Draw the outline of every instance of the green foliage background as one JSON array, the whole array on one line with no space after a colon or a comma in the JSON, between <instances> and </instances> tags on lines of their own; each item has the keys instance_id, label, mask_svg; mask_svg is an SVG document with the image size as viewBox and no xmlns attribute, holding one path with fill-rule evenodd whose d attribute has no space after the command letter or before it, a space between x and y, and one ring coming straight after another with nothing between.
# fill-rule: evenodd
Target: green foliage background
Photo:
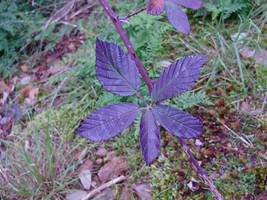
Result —
<instances>
[{"instance_id":1,"label":"green foliage background","mask_svg":"<svg viewBox=\"0 0 267 200\"><path fill-rule=\"evenodd\" d=\"M50 27L43 32L42 27L46 22L54 11L55 7L61 7L63 0L58 0L54 1L50 0L36 0L34 5L30 1L20 0L4 0L0 2L0 70L0 74L4 77L11 75L16 69L15 64L27 56L35 54L42 50L46 50L53 47L59 40L62 37L54 32L55 26L51 25ZM49 44L49 45L45 47L45 44Z\"/></svg>"}]
</instances>

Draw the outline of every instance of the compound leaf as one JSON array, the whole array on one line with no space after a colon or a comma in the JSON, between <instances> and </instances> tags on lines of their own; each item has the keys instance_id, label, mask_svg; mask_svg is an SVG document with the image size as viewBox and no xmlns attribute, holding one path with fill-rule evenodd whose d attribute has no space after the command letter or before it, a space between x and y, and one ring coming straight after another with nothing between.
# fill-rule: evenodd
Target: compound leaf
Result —
<instances>
[{"instance_id":1,"label":"compound leaf","mask_svg":"<svg viewBox=\"0 0 267 200\"><path fill-rule=\"evenodd\" d=\"M81 126L78 130L79 135L84 137L92 141L97 142L110 139L118 134L128 127L135 119L139 114L139 106L135 104L131 103L118 103L102 107L99 109L92 112L85 120Z\"/></svg>"},{"instance_id":2,"label":"compound leaf","mask_svg":"<svg viewBox=\"0 0 267 200\"><path fill-rule=\"evenodd\" d=\"M147 14L154 15L158 15L162 13L164 9L164 4L165 0L148 0L146 7Z\"/></svg>"},{"instance_id":3,"label":"compound leaf","mask_svg":"<svg viewBox=\"0 0 267 200\"><path fill-rule=\"evenodd\" d=\"M195 137L202 134L202 125L199 120L188 113L182 111L172 107L164 105L157 105L152 108L152 110L153 114L158 122L168 131L174 135L185 139L186 138L190 138Z\"/></svg>"},{"instance_id":4,"label":"compound leaf","mask_svg":"<svg viewBox=\"0 0 267 200\"><path fill-rule=\"evenodd\" d=\"M190 27L189 22L187 16L184 12L180 7L180 6L173 2L169 0L167 0L165 3L165 8L167 16L169 21L178 31L187 35L189 35L190 31Z\"/></svg>"},{"instance_id":5,"label":"compound leaf","mask_svg":"<svg viewBox=\"0 0 267 200\"><path fill-rule=\"evenodd\" d=\"M163 71L158 79L154 85L152 89L151 96L153 100L157 102L162 101L171 97L177 94L179 94L187 90L193 86L195 82L198 78L202 67L208 56L206 55L197 55L195 56L190 56L182 58L178 60L174 63L170 65L167 69Z\"/></svg>"},{"instance_id":6,"label":"compound leaf","mask_svg":"<svg viewBox=\"0 0 267 200\"><path fill-rule=\"evenodd\" d=\"M97 38L96 45L96 65L95 63L97 77L104 89L108 90L110 92L117 94L121 96L129 96L135 94L140 88L141 82L137 68L134 62L119 46L114 43L103 41Z\"/></svg>"},{"instance_id":7,"label":"compound leaf","mask_svg":"<svg viewBox=\"0 0 267 200\"><path fill-rule=\"evenodd\" d=\"M182 5L182 6L196 10L202 7L202 0L171 0L172 2Z\"/></svg>"},{"instance_id":8,"label":"compound leaf","mask_svg":"<svg viewBox=\"0 0 267 200\"><path fill-rule=\"evenodd\" d=\"M160 131L155 119L151 111L146 110L143 114L141 119L140 128L140 144L145 161L147 165L151 163L158 155L160 151L160 144L161 146L160 137Z\"/></svg>"}]
</instances>

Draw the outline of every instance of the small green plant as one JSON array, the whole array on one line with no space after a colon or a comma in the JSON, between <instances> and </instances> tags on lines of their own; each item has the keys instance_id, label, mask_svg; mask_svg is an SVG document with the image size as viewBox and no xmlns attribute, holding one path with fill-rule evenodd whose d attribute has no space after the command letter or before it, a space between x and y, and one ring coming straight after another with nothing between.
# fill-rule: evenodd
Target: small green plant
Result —
<instances>
[{"instance_id":1,"label":"small green plant","mask_svg":"<svg viewBox=\"0 0 267 200\"><path fill-rule=\"evenodd\" d=\"M243 16L246 16L249 12L252 6L260 5L261 1L261 0L254 1L246 0L204 0L203 7L199 11L198 10L196 15L199 16L203 16L204 14L204 10L205 8L207 12L211 14L213 22L219 18L223 21L230 17L231 15L235 14Z\"/></svg>"},{"instance_id":2,"label":"small green plant","mask_svg":"<svg viewBox=\"0 0 267 200\"><path fill-rule=\"evenodd\" d=\"M39 114L30 122L25 130L21 131L21 127L15 127L12 133L12 140L0 140L0 143L6 147L6 151L1 151L0 160L0 189L3 199L44 199L48 200L53 199L64 199L64 190L75 183L77 180L74 175L80 160L74 156L82 144L82 142L74 141L73 143L69 142L78 118L73 120L73 115L77 116L81 109L81 108L74 106L65 106L55 111L49 110ZM72 118L73 123L66 123Z\"/></svg>"},{"instance_id":3,"label":"small green plant","mask_svg":"<svg viewBox=\"0 0 267 200\"><path fill-rule=\"evenodd\" d=\"M50 0L36 0L33 5L30 1L4 0L0 2L0 73L4 77L10 76L15 72L16 68L16 64L21 61L21 57L29 55L33 55L39 52L43 51L47 51L53 47L61 38L64 33L70 32L72 28L66 26L63 31L61 31L55 34L56 24L51 25L44 31L41 29L53 11L53 6L50 5L54 2ZM59 4L60 1L56 3Z\"/></svg>"}]
</instances>

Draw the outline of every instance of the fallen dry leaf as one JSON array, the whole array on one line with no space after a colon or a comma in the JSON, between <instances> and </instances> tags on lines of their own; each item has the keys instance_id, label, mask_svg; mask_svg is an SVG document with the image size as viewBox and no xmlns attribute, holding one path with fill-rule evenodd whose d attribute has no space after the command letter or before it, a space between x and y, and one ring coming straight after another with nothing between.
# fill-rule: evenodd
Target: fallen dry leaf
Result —
<instances>
[{"instance_id":1,"label":"fallen dry leaf","mask_svg":"<svg viewBox=\"0 0 267 200\"><path fill-rule=\"evenodd\" d=\"M24 73L28 71L28 66L25 64L24 64L19 67Z\"/></svg>"},{"instance_id":2,"label":"fallen dry leaf","mask_svg":"<svg viewBox=\"0 0 267 200\"><path fill-rule=\"evenodd\" d=\"M26 152L29 152L31 148L30 147L30 141L26 139L24 142L24 148Z\"/></svg>"},{"instance_id":3,"label":"fallen dry leaf","mask_svg":"<svg viewBox=\"0 0 267 200\"><path fill-rule=\"evenodd\" d=\"M105 148L101 147L99 147L97 151L95 153L96 156L99 157L105 157L107 153L107 150Z\"/></svg>"},{"instance_id":4,"label":"fallen dry leaf","mask_svg":"<svg viewBox=\"0 0 267 200\"><path fill-rule=\"evenodd\" d=\"M195 144L197 146L203 146L203 143L198 139L196 139Z\"/></svg>"},{"instance_id":5,"label":"fallen dry leaf","mask_svg":"<svg viewBox=\"0 0 267 200\"><path fill-rule=\"evenodd\" d=\"M9 90L11 89L7 86L9 85L5 85L7 84L3 81L0 81L0 93L7 92L11 91Z\"/></svg>"},{"instance_id":6,"label":"fallen dry leaf","mask_svg":"<svg viewBox=\"0 0 267 200\"><path fill-rule=\"evenodd\" d=\"M19 98L24 98L29 96L29 92L33 89L33 85L31 84L28 85L22 89L21 94Z\"/></svg>"},{"instance_id":7,"label":"fallen dry leaf","mask_svg":"<svg viewBox=\"0 0 267 200\"><path fill-rule=\"evenodd\" d=\"M256 51L252 48L250 47L246 47L240 51L240 55L245 58L252 57L254 56L255 52Z\"/></svg>"},{"instance_id":8,"label":"fallen dry leaf","mask_svg":"<svg viewBox=\"0 0 267 200\"><path fill-rule=\"evenodd\" d=\"M129 191L130 190L126 187L125 186L122 190L120 197L120 200L127 200L131 199Z\"/></svg>"},{"instance_id":9,"label":"fallen dry leaf","mask_svg":"<svg viewBox=\"0 0 267 200\"><path fill-rule=\"evenodd\" d=\"M199 185L197 181L192 177L191 180L187 185L192 192L193 190L193 192L198 190L199 189Z\"/></svg>"},{"instance_id":10,"label":"fallen dry leaf","mask_svg":"<svg viewBox=\"0 0 267 200\"><path fill-rule=\"evenodd\" d=\"M36 96L39 92L39 88L34 88L30 90L28 94L28 98L25 98L25 102L29 105L34 105L36 102L35 94Z\"/></svg>"},{"instance_id":11,"label":"fallen dry leaf","mask_svg":"<svg viewBox=\"0 0 267 200\"><path fill-rule=\"evenodd\" d=\"M163 60L156 63L157 68L158 67L162 67L167 68L172 64L170 61L166 60Z\"/></svg>"},{"instance_id":12,"label":"fallen dry leaf","mask_svg":"<svg viewBox=\"0 0 267 200\"><path fill-rule=\"evenodd\" d=\"M74 191L73 191L67 194L66 196L66 200L82 200L85 196L86 198L87 193L88 192L80 190L76 190Z\"/></svg>"},{"instance_id":13,"label":"fallen dry leaf","mask_svg":"<svg viewBox=\"0 0 267 200\"><path fill-rule=\"evenodd\" d=\"M256 53L255 57L255 61L260 64L265 65L263 66L267 67L267 50L258 50Z\"/></svg>"},{"instance_id":14,"label":"fallen dry leaf","mask_svg":"<svg viewBox=\"0 0 267 200\"><path fill-rule=\"evenodd\" d=\"M1 105L4 105L9 95L9 93L5 91L4 91L2 96L2 100L1 98L0 101Z\"/></svg>"},{"instance_id":15,"label":"fallen dry leaf","mask_svg":"<svg viewBox=\"0 0 267 200\"><path fill-rule=\"evenodd\" d=\"M151 198L150 192L151 188L151 184L147 183L149 184L143 184L135 186L134 189L136 192L136 193L140 200L150 200Z\"/></svg>"},{"instance_id":16,"label":"fallen dry leaf","mask_svg":"<svg viewBox=\"0 0 267 200\"><path fill-rule=\"evenodd\" d=\"M244 102L242 102L241 105L240 110L241 108L241 111L245 113L249 113L251 110L251 108L248 103Z\"/></svg>"},{"instance_id":17,"label":"fallen dry leaf","mask_svg":"<svg viewBox=\"0 0 267 200\"><path fill-rule=\"evenodd\" d=\"M245 47L244 49L240 51L240 55L245 58L254 58L257 63L260 64L265 65L263 66L267 67L267 50L257 50L257 51L254 49L250 47Z\"/></svg>"},{"instance_id":18,"label":"fallen dry leaf","mask_svg":"<svg viewBox=\"0 0 267 200\"><path fill-rule=\"evenodd\" d=\"M97 200L115 200L116 198L117 191L112 189L107 189L105 190L95 197L92 199Z\"/></svg>"},{"instance_id":19,"label":"fallen dry leaf","mask_svg":"<svg viewBox=\"0 0 267 200\"><path fill-rule=\"evenodd\" d=\"M104 159L105 162L111 160L116 156L116 152L115 151L111 151L110 153L109 151Z\"/></svg>"},{"instance_id":20,"label":"fallen dry leaf","mask_svg":"<svg viewBox=\"0 0 267 200\"><path fill-rule=\"evenodd\" d=\"M19 85L25 85L29 84L32 80L31 76L27 76L23 77L20 81Z\"/></svg>"},{"instance_id":21,"label":"fallen dry leaf","mask_svg":"<svg viewBox=\"0 0 267 200\"><path fill-rule=\"evenodd\" d=\"M103 160L103 159L100 158L96 160L96 162L98 165L102 164Z\"/></svg>"},{"instance_id":22,"label":"fallen dry leaf","mask_svg":"<svg viewBox=\"0 0 267 200\"><path fill-rule=\"evenodd\" d=\"M35 94L36 96L39 92L39 88L36 88L32 89L29 93L29 98L31 99L35 99Z\"/></svg>"},{"instance_id":23,"label":"fallen dry leaf","mask_svg":"<svg viewBox=\"0 0 267 200\"><path fill-rule=\"evenodd\" d=\"M47 70L47 73L52 75L56 75L57 74L62 73L68 70L68 67L66 66L55 66L57 67L52 67Z\"/></svg>"},{"instance_id":24,"label":"fallen dry leaf","mask_svg":"<svg viewBox=\"0 0 267 200\"><path fill-rule=\"evenodd\" d=\"M88 170L90 170L90 172L93 168L93 162L92 161L88 159L89 160L87 160L79 167L79 171Z\"/></svg>"},{"instance_id":25,"label":"fallen dry leaf","mask_svg":"<svg viewBox=\"0 0 267 200\"><path fill-rule=\"evenodd\" d=\"M75 154L75 158L78 160L82 160L87 153L88 152L88 148L87 147L82 150L82 151Z\"/></svg>"},{"instance_id":26,"label":"fallen dry leaf","mask_svg":"<svg viewBox=\"0 0 267 200\"><path fill-rule=\"evenodd\" d=\"M78 175L81 182L84 188L84 189L89 190L91 186L92 181L91 176L92 178L91 172L88 170L84 170L80 172L79 175Z\"/></svg>"},{"instance_id":27,"label":"fallen dry leaf","mask_svg":"<svg viewBox=\"0 0 267 200\"><path fill-rule=\"evenodd\" d=\"M103 182L105 182L120 175L125 171L128 169L128 162L123 159L119 157L114 157L111 161L106 164L99 170L98 175L99 179Z\"/></svg>"}]
</instances>

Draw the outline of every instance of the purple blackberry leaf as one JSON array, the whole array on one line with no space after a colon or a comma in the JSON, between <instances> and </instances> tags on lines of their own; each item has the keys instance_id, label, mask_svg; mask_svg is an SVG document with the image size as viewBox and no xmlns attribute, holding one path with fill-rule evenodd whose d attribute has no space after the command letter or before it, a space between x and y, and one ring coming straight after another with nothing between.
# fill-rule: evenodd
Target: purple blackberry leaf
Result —
<instances>
[{"instance_id":1,"label":"purple blackberry leaf","mask_svg":"<svg viewBox=\"0 0 267 200\"><path fill-rule=\"evenodd\" d=\"M170 65L167 69L163 71L158 79L154 85L152 89L151 96L154 101L158 102L170 98L175 95L179 94L187 90L192 87L198 78L202 67L208 56L206 55L197 55L195 56L190 56L182 58L178 60L174 63Z\"/></svg>"},{"instance_id":2,"label":"purple blackberry leaf","mask_svg":"<svg viewBox=\"0 0 267 200\"><path fill-rule=\"evenodd\" d=\"M158 15L162 13L164 9L164 4L165 0L148 0L146 7L147 14L154 15Z\"/></svg>"},{"instance_id":3,"label":"purple blackberry leaf","mask_svg":"<svg viewBox=\"0 0 267 200\"><path fill-rule=\"evenodd\" d=\"M84 137L92 141L97 142L107 140L115 136L121 132L125 129L136 119L139 114L140 110L138 105L131 103L118 103L102 107L99 109L92 112L85 120L81 126L78 130L79 135Z\"/></svg>"},{"instance_id":4,"label":"purple blackberry leaf","mask_svg":"<svg viewBox=\"0 0 267 200\"><path fill-rule=\"evenodd\" d=\"M202 0L169 0L171 1L178 4L182 5L182 6L196 10L202 7Z\"/></svg>"},{"instance_id":5,"label":"purple blackberry leaf","mask_svg":"<svg viewBox=\"0 0 267 200\"><path fill-rule=\"evenodd\" d=\"M180 6L173 2L169 0L166 0L165 4L165 8L167 16L169 21L173 26L174 27L180 32L184 34L189 35L190 31L190 27L189 22L187 16L184 12L180 7Z\"/></svg>"},{"instance_id":6,"label":"purple blackberry leaf","mask_svg":"<svg viewBox=\"0 0 267 200\"><path fill-rule=\"evenodd\" d=\"M158 155L160 151L160 144L161 146L160 137L160 131L155 119L152 113L151 112L146 110L143 114L141 119L140 128L140 144L145 161L147 165L151 163Z\"/></svg>"},{"instance_id":7,"label":"purple blackberry leaf","mask_svg":"<svg viewBox=\"0 0 267 200\"><path fill-rule=\"evenodd\" d=\"M195 137L202 134L202 125L199 120L188 113L182 111L172 107L165 105L157 105L152 108L152 110L153 114L158 122L168 131L174 135L185 139L186 138L190 138Z\"/></svg>"},{"instance_id":8,"label":"purple blackberry leaf","mask_svg":"<svg viewBox=\"0 0 267 200\"><path fill-rule=\"evenodd\" d=\"M95 63L97 77L104 89L108 90L110 92L117 94L121 96L129 96L135 94L140 88L141 82L137 68L134 61L117 45L113 43L108 42L97 39L96 44L96 65Z\"/></svg>"}]
</instances>

